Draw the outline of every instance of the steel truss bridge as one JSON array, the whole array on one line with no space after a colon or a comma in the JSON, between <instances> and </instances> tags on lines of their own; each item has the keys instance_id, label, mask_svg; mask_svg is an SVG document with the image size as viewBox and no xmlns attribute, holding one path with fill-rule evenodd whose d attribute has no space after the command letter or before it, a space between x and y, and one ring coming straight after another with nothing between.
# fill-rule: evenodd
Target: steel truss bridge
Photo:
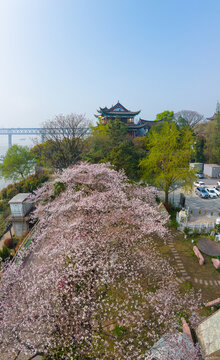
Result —
<instances>
[{"instance_id":1,"label":"steel truss bridge","mask_svg":"<svg viewBox=\"0 0 220 360\"><path fill-rule=\"evenodd\" d=\"M63 128L0 128L0 135L7 135L8 137L8 146L10 147L12 144L12 135L37 135L41 137L42 144L44 142L46 138L52 135L62 135L60 136L70 135L73 133L73 129L67 128L61 129ZM75 135L76 137L78 132L81 136L85 135L89 132L89 128L76 128L75 131Z\"/></svg>"}]
</instances>

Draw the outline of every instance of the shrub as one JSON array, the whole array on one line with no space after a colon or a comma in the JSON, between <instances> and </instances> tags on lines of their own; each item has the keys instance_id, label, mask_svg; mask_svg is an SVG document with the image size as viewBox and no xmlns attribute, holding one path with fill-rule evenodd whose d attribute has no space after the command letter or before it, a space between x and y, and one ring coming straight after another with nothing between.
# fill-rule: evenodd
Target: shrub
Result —
<instances>
[{"instance_id":1,"label":"shrub","mask_svg":"<svg viewBox=\"0 0 220 360\"><path fill-rule=\"evenodd\" d=\"M3 188L0 193L1 200L2 199L7 199L7 188Z\"/></svg>"},{"instance_id":2,"label":"shrub","mask_svg":"<svg viewBox=\"0 0 220 360\"><path fill-rule=\"evenodd\" d=\"M40 182L37 176L33 175L31 175L26 179L24 180L23 185L23 191L26 192L31 192L35 190L39 185Z\"/></svg>"},{"instance_id":3,"label":"shrub","mask_svg":"<svg viewBox=\"0 0 220 360\"><path fill-rule=\"evenodd\" d=\"M177 231L178 227L178 223L176 219L170 219L169 222L169 228L176 229Z\"/></svg>"},{"instance_id":4,"label":"shrub","mask_svg":"<svg viewBox=\"0 0 220 360\"><path fill-rule=\"evenodd\" d=\"M202 235L206 235L207 233L206 227L202 227L201 230L200 234Z\"/></svg>"},{"instance_id":5,"label":"shrub","mask_svg":"<svg viewBox=\"0 0 220 360\"><path fill-rule=\"evenodd\" d=\"M15 186L13 185L9 185L7 189L7 199L10 199L14 197L18 192Z\"/></svg>"},{"instance_id":6,"label":"shrub","mask_svg":"<svg viewBox=\"0 0 220 360\"><path fill-rule=\"evenodd\" d=\"M8 259L12 259L12 255L10 253L9 249L3 245L2 249L0 251L0 257L2 260L3 261L7 260Z\"/></svg>"},{"instance_id":7,"label":"shrub","mask_svg":"<svg viewBox=\"0 0 220 360\"><path fill-rule=\"evenodd\" d=\"M14 183L14 185L17 191L17 193L19 193L23 191L23 181L16 183Z\"/></svg>"},{"instance_id":8,"label":"shrub","mask_svg":"<svg viewBox=\"0 0 220 360\"><path fill-rule=\"evenodd\" d=\"M7 205L4 209L2 213L2 216L5 220L10 214L10 207L7 203Z\"/></svg>"},{"instance_id":9,"label":"shrub","mask_svg":"<svg viewBox=\"0 0 220 360\"><path fill-rule=\"evenodd\" d=\"M7 208L8 204L8 201L6 200L0 200L0 212L5 212L3 211Z\"/></svg>"},{"instance_id":10,"label":"shrub","mask_svg":"<svg viewBox=\"0 0 220 360\"><path fill-rule=\"evenodd\" d=\"M9 184L6 188L3 188L0 192L0 199L7 200L11 199L14 196L20 192L31 192L35 190L44 182L48 180L48 176L45 172L45 174L33 175L35 174L30 175L25 179L13 184Z\"/></svg>"},{"instance_id":11,"label":"shrub","mask_svg":"<svg viewBox=\"0 0 220 360\"><path fill-rule=\"evenodd\" d=\"M185 235L189 235L190 231L190 228L189 227L185 227L184 230Z\"/></svg>"},{"instance_id":12,"label":"shrub","mask_svg":"<svg viewBox=\"0 0 220 360\"><path fill-rule=\"evenodd\" d=\"M158 205L159 203L160 205L161 200L157 195L155 199Z\"/></svg>"},{"instance_id":13,"label":"shrub","mask_svg":"<svg viewBox=\"0 0 220 360\"><path fill-rule=\"evenodd\" d=\"M4 201L2 200L0 200L0 212L4 211L3 210L3 207Z\"/></svg>"},{"instance_id":14,"label":"shrub","mask_svg":"<svg viewBox=\"0 0 220 360\"><path fill-rule=\"evenodd\" d=\"M53 184L54 188L54 196L59 196L61 192L65 191L66 187L66 184L63 182L56 182Z\"/></svg>"},{"instance_id":15,"label":"shrub","mask_svg":"<svg viewBox=\"0 0 220 360\"><path fill-rule=\"evenodd\" d=\"M219 233L220 231L220 224L216 224L216 229Z\"/></svg>"},{"instance_id":16,"label":"shrub","mask_svg":"<svg viewBox=\"0 0 220 360\"><path fill-rule=\"evenodd\" d=\"M6 238L4 241L5 248L6 246L8 249L12 249L13 247L13 242L11 238Z\"/></svg>"},{"instance_id":17,"label":"shrub","mask_svg":"<svg viewBox=\"0 0 220 360\"><path fill-rule=\"evenodd\" d=\"M114 329L113 328L113 332L117 337L121 337L127 330L127 328L123 326L116 325Z\"/></svg>"},{"instance_id":18,"label":"shrub","mask_svg":"<svg viewBox=\"0 0 220 360\"><path fill-rule=\"evenodd\" d=\"M192 236L195 237L199 235L200 235L200 234L199 230L195 228L193 231Z\"/></svg>"},{"instance_id":19,"label":"shrub","mask_svg":"<svg viewBox=\"0 0 220 360\"><path fill-rule=\"evenodd\" d=\"M0 215L0 238L3 236L6 230L6 223L2 215Z\"/></svg>"}]
</instances>

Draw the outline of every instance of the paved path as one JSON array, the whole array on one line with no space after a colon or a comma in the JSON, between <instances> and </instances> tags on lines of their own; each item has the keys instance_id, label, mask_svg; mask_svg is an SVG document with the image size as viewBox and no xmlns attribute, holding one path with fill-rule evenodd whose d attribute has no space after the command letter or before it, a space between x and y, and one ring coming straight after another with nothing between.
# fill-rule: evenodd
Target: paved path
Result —
<instances>
[{"instance_id":1,"label":"paved path","mask_svg":"<svg viewBox=\"0 0 220 360\"><path fill-rule=\"evenodd\" d=\"M193 278L189 275L185 269L180 256L174 246L173 241L174 240L169 239L167 242L167 243L171 250L176 261L176 265L178 273L180 274L180 278L175 279L180 283L184 281L193 280L195 283L208 286L220 286L220 280L207 280L195 278Z\"/></svg>"},{"instance_id":2,"label":"paved path","mask_svg":"<svg viewBox=\"0 0 220 360\"><path fill-rule=\"evenodd\" d=\"M177 270L179 274L180 272L180 278L182 281L186 281L191 279L191 278L188 273L187 273L181 260L181 258L178 253L173 244L173 240L169 239L167 243L171 250L176 261L177 265Z\"/></svg>"}]
</instances>

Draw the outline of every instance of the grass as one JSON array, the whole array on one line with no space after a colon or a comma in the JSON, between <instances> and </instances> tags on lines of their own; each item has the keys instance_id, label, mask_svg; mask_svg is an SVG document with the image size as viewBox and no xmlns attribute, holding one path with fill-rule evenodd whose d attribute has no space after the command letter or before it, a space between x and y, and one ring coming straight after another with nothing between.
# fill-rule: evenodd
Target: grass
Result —
<instances>
[{"instance_id":1,"label":"grass","mask_svg":"<svg viewBox=\"0 0 220 360\"><path fill-rule=\"evenodd\" d=\"M173 231L173 235L174 239L173 243L180 256L183 263L185 269L192 279L192 284L195 289L201 289L202 291L203 301L211 300L219 297L220 293L220 286L215 286L200 284L194 282L194 278L201 279L209 281L210 280L220 280L220 272L215 269L211 261L211 257L207 255L203 254L205 261L205 265L199 265L198 259L195 255L193 251L193 247L199 238L199 234L195 237L188 237L185 239L183 234L177 231ZM192 239L195 240L192 244Z\"/></svg>"},{"instance_id":2,"label":"grass","mask_svg":"<svg viewBox=\"0 0 220 360\"><path fill-rule=\"evenodd\" d=\"M184 293L191 290L193 287L193 286L192 282L188 281L185 281L179 285L180 289L181 292Z\"/></svg>"}]
</instances>

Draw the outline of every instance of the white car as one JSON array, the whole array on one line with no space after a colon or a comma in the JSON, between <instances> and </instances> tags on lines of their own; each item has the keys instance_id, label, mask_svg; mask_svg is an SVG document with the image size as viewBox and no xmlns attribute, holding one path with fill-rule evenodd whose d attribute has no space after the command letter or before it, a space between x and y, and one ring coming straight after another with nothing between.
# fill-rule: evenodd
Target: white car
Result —
<instances>
[{"instance_id":1,"label":"white car","mask_svg":"<svg viewBox=\"0 0 220 360\"><path fill-rule=\"evenodd\" d=\"M214 189L210 188L206 188L207 191L211 199L212 198L217 198L217 195Z\"/></svg>"},{"instance_id":2,"label":"white car","mask_svg":"<svg viewBox=\"0 0 220 360\"><path fill-rule=\"evenodd\" d=\"M202 181L195 181L194 184L194 186L199 187L205 187L205 183Z\"/></svg>"},{"instance_id":3,"label":"white car","mask_svg":"<svg viewBox=\"0 0 220 360\"><path fill-rule=\"evenodd\" d=\"M217 181L217 186L220 186L220 181Z\"/></svg>"},{"instance_id":4,"label":"white car","mask_svg":"<svg viewBox=\"0 0 220 360\"><path fill-rule=\"evenodd\" d=\"M217 196L220 196L220 186L214 186L214 188L213 188Z\"/></svg>"}]
</instances>

